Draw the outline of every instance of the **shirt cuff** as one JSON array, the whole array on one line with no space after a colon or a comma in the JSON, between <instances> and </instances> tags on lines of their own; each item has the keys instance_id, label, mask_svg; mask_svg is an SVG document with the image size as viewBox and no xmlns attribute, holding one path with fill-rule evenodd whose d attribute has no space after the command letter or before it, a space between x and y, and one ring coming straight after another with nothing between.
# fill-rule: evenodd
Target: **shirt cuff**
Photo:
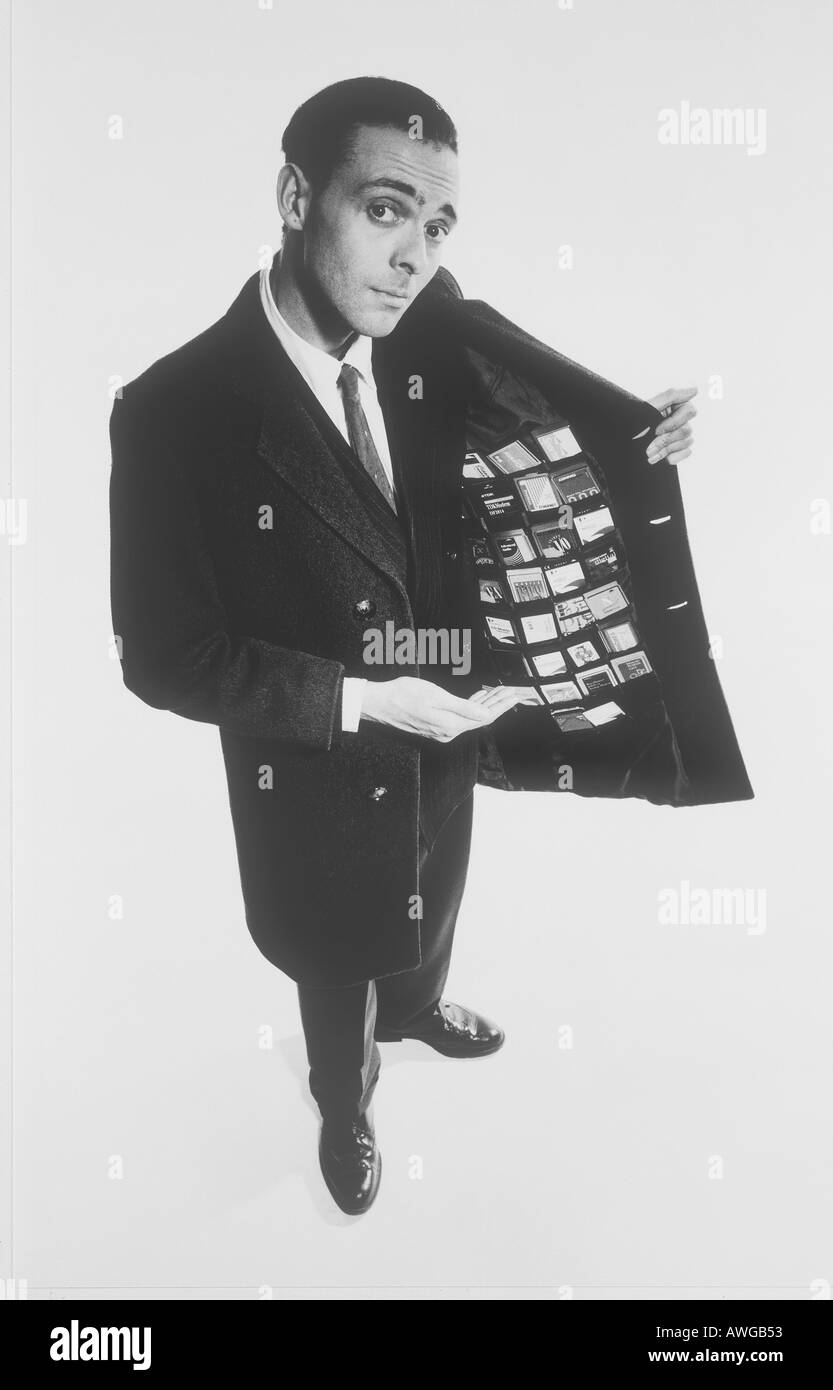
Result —
<instances>
[{"instance_id":1,"label":"shirt cuff","mask_svg":"<svg viewBox=\"0 0 833 1390\"><path fill-rule=\"evenodd\" d=\"M354 732L358 730L359 726L366 679L344 677L342 685L342 730Z\"/></svg>"}]
</instances>

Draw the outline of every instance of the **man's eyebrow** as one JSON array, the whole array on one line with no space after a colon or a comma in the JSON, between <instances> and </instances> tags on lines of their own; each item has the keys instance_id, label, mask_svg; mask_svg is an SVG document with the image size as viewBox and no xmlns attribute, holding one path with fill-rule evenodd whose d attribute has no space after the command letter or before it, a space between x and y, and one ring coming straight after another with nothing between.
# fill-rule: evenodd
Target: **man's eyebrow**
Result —
<instances>
[{"instance_id":1,"label":"man's eyebrow","mask_svg":"<svg viewBox=\"0 0 833 1390\"><path fill-rule=\"evenodd\" d=\"M395 189L416 201L421 207L425 201L424 195L418 194L414 186L393 178L382 177L365 181L360 186L360 191L372 188L386 188ZM440 207L439 211L447 216L454 222L458 221L456 212L450 203L445 203Z\"/></svg>"}]
</instances>

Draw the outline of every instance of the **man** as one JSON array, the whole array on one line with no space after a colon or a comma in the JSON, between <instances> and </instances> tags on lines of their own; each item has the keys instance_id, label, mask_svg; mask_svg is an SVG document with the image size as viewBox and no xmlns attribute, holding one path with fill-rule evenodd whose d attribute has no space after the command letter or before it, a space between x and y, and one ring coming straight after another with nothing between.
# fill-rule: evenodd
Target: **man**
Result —
<instances>
[{"instance_id":1,"label":"man","mask_svg":"<svg viewBox=\"0 0 833 1390\"><path fill-rule=\"evenodd\" d=\"M379 78L359 78L329 86L298 108L284 134L277 197L285 238L272 264L250 278L224 318L125 386L111 416L112 611L126 686L151 706L219 725L248 926L262 954L297 983L312 1089L322 1117L318 1154L327 1186L344 1212L367 1211L378 1189L382 1164L370 1106L380 1067L378 1042L414 1038L451 1057L487 1056L505 1040L497 1024L442 997L468 860L474 785L552 786L553 719L518 704L523 695L499 675L481 625L461 487L468 434L512 415L512 365L523 369L521 410L547 420L559 393L603 459L610 435L645 461L646 428L654 434L647 463L688 456L692 391L669 392L649 406L569 364L485 307L467 304L439 262L458 216L457 133L443 108L417 88ZM676 724L661 697L587 740L576 791L589 795L639 795L676 804L751 795L712 671L704 673L737 782L693 793L679 738L688 735L697 762L704 743L686 709ZM456 660L427 665L417 641L392 647L382 634L463 634ZM655 629L649 651L660 664L667 636ZM643 584L638 555L631 559L635 592Z\"/></svg>"}]
</instances>

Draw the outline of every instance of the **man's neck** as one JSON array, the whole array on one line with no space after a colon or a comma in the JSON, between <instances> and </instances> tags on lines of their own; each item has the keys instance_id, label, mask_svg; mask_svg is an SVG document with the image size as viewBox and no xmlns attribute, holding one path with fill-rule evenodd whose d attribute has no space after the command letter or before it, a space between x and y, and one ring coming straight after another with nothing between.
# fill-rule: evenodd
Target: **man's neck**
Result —
<instances>
[{"instance_id":1,"label":"man's neck","mask_svg":"<svg viewBox=\"0 0 833 1390\"><path fill-rule=\"evenodd\" d=\"M358 334L348 328L310 284L302 265L290 242L285 241L270 270L270 287L275 304L280 314L295 332L306 341L340 360Z\"/></svg>"}]
</instances>

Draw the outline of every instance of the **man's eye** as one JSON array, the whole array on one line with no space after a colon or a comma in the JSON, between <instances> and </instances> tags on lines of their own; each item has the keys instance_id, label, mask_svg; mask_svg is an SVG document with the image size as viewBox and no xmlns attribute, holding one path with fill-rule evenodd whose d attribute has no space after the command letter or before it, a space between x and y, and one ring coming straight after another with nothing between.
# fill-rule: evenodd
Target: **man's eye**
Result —
<instances>
[{"instance_id":1,"label":"man's eye","mask_svg":"<svg viewBox=\"0 0 833 1390\"><path fill-rule=\"evenodd\" d=\"M369 205L368 210L375 221L384 223L384 225L392 225L396 218L395 210L390 204L379 202L374 202ZM385 221L384 214L390 214L389 218Z\"/></svg>"},{"instance_id":2,"label":"man's eye","mask_svg":"<svg viewBox=\"0 0 833 1390\"><path fill-rule=\"evenodd\" d=\"M436 241L440 241L449 235L449 228L443 224L429 224L426 230L429 233L433 232L439 235L432 235L429 239Z\"/></svg>"}]
</instances>

